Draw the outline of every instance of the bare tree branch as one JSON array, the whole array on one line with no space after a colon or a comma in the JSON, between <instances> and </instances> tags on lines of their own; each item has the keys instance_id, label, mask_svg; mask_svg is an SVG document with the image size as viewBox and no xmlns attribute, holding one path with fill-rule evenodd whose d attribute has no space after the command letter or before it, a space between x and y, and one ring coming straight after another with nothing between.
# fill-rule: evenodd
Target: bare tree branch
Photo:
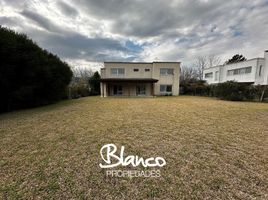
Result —
<instances>
[{"instance_id":1,"label":"bare tree branch","mask_svg":"<svg viewBox=\"0 0 268 200\"><path fill-rule=\"evenodd\" d=\"M197 57L194 63L195 69L196 67L198 79L202 80L203 78L203 72L205 68L211 67L219 65L221 61L220 57L219 57L215 55L211 55L207 56L201 56Z\"/></svg>"}]
</instances>

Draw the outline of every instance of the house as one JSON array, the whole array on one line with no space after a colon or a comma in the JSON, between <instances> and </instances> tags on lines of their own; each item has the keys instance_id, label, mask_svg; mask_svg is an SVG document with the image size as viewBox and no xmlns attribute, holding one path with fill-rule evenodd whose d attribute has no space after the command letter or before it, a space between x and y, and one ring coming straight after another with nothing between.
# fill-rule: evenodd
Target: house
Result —
<instances>
[{"instance_id":1,"label":"house","mask_svg":"<svg viewBox=\"0 0 268 200\"><path fill-rule=\"evenodd\" d=\"M240 62L235 63L216 66L211 67L204 70L203 73L203 79L207 81L210 84L215 84L224 82L229 81L235 81L239 82L252 84L257 85L268 85L268 51L267 49L264 53L264 58L255 58Z\"/></svg>"},{"instance_id":2,"label":"house","mask_svg":"<svg viewBox=\"0 0 268 200\"><path fill-rule=\"evenodd\" d=\"M167 95L172 95L174 96L179 94L179 84L180 66L180 62L154 62L150 63L144 62L104 62L104 68L101 69L101 97L114 96L144 96Z\"/></svg>"}]
</instances>

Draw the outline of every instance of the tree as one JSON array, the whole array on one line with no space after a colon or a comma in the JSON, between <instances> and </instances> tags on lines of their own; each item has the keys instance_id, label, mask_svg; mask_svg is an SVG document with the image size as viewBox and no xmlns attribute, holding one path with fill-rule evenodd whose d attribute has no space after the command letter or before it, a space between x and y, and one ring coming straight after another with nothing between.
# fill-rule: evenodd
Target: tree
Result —
<instances>
[{"instance_id":1,"label":"tree","mask_svg":"<svg viewBox=\"0 0 268 200\"><path fill-rule=\"evenodd\" d=\"M76 68L72 68L73 74L72 80L70 84L69 85L69 98L75 98L89 96L90 94L89 80L92 75L93 75L93 71L90 69L79 67L74 67Z\"/></svg>"},{"instance_id":2,"label":"tree","mask_svg":"<svg viewBox=\"0 0 268 200\"><path fill-rule=\"evenodd\" d=\"M197 72L197 76L199 80L202 80L203 78L203 73L204 69L208 67L208 63L207 58L206 56L200 56L196 58L195 64Z\"/></svg>"},{"instance_id":3,"label":"tree","mask_svg":"<svg viewBox=\"0 0 268 200\"><path fill-rule=\"evenodd\" d=\"M66 97L66 89L71 79L72 73L67 63L63 62L56 56L41 48L24 34L19 34L9 29L0 26L0 88L1 92L0 105L0 112L10 111L17 109L33 107L52 103Z\"/></svg>"},{"instance_id":4,"label":"tree","mask_svg":"<svg viewBox=\"0 0 268 200\"><path fill-rule=\"evenodd\" d=\"M190 67L186 66L182 66L180 76L180 80L181 84L183 82L189 82L191 80L196 79L197 81L197 71L195 67L191 66Z\"/></svg>"},{"instance_id":5,"label":"tree","mask_svg":"<svg viewBox=\"0 0 268 200\"><path fill-rule=\"evenodd\" d=\"M97 71L92 75L94 76L90 77L89 82L91 90L90 91L91 95L99 95L100 93L100 79L101 79L100 75L98 71Z\"/></svg>"},{"instance_id":6,"label":"tree","mask_svg":"<svg viewBox=\"0 0 268 200\"><path fill-rule=\"evenodd\" d=\"M221 61L220 57L219 57L214 54L210 55L209 55L207 59L208 61L208 66L211 67L220 65Z\"/></svg>"},{"instance_id":7,"label":"tree","mask_svg":"<svg viewBox=\"0 0 268 200\"><path fill-rule=\"evenodd\" d=\"M217 56L213 54L212 55L204 56L198 56L195 61L194 63L194 67L195 66L198 79L201 80L203 79L203 72L205 68L211 67L219 65L221 61L220 57Z\"/></svg>"},{"instance_id":8,"label":"tree","mask_svg":"<svg viewBox=\"0 0 268 200\"><path fill-rule=\"evenodd\" d=\"M246 61L247 59L242 55L237 54L232 57L232 58L225 62L225 64L230 64L239 62L243 61Z\"/></svg>"}]
</instances>

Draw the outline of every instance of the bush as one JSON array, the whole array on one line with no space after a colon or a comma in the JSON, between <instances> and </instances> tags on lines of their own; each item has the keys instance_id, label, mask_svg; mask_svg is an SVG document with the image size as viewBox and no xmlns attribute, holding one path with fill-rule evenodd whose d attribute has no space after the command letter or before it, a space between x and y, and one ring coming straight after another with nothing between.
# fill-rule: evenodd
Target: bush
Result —
<instances>
[{"instance_id":1,"label":"bush","mask_svg":"<svg viewBox=\"0 0 268 200\"><path fill-rule=\"evenodd\" d=\"M256 88L256 86L250 85L246 83L240 83L233 81L226 81L228 82L220 83L214 87L214 95L219 98L221 99L234 101L251 100L255 99L258 95Z\"/></svg>"},{"instance_id":2,"label":"bush","mask_svg":"<svg viewBox=\"0 0 268 200\"><path fill-rule=\"evenodd\" d=\"M243 100L244 96L243 92L245 89L243 86L233 81L228 81L224 83L219 83L215 89L215 96L220 98L222 99L235 101L239 101Z\"/></svg>"},{"instance_id":3,"label":"bush","mask_svg":"<svg viewBox=\"0 0 268 200\"><path fill-rule=\"evenodd\" d=\"M10 111L13 110L38 106L52 103L66 97L66 88L70 81L72 76L72 72L67 64L61 61L58 57L39 47L25 35L16 33L13 31L0 26L0 88L2 95L0 102L0 112Z\"/></svg>"},{"instance_id":4,"label":"bush","mask_svg":"<svg viewBox=\"0 0 268 200\"><path fill-rule=\"evenodd\" d=\"M100 81L101 77L99 73L98 72L97 70L89 79L90 91L90 95L100 95Z\"/></svg>"},{"instance_id":5,"label":"bush","mask_svg":"<svg viewBox=\"0 0 268 200\"><path fill-rule=\"evenodd\" d=\"M180 87L180 94L186 94L204 96L217 97L224 100L236 101L251 100L257 100L259 101L261 97L264 90L264 86L257 85L251 85L247 83L240 83L233 81L229 81L222 83L209 85L205 83L207 82L195 80L189 80L191 81L187 81L181 82ZM267 87L265 91L262 99L266 100L268 96L268 88Z\"/></svg>"},{"instance_id":6,"label":"bush","mask_svg":"<svg viewBox=\"0 0 268 200\"><path fill-rule=\"evenodd\" d=\"M180 83L180 94L187 94L194 95L207 96L208 94L208 89L209 87L206 81L201 80L197 80L193 79L192 80L184 81Z\"/></svg>"}]
</instances>

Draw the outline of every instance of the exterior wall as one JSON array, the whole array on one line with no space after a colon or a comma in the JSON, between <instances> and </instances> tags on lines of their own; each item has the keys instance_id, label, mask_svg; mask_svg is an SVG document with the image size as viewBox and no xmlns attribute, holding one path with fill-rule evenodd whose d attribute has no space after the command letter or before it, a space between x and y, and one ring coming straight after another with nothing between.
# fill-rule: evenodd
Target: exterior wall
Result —
<instances>
[{"instance_id":1,"label":"exterior wall","mask_svg":"<svg viewBox=\"0 0 268 200\"><path fill-rule=\"evenodd\" d=\"M179 95L179 85L180 67L180 63L159 63L155 62L157 63L153 63L153 78L158 79L158 81L155 85L154 91L155 95L165 95L160 92L160 85L172 85L172 95L174 96ZM173 71L173 75L161 75L160 73L160 69L162 68L171 68L175 71Z\"/></svg>"},{"instance_id":2,"label":"exterior wall","mask_svg":"<svg viewBox=\"0 0 268 200\"><path fill-rule=\"evenodd\" d=\"M224 67L222 73L223 71L223 78L224 82L226 81L230 81L245 82L255 82L255 78L257 63L257 59L253 59L255 60L251 60L237 63L226 65ZM249 67L252 66L252 70L251 73L248 74L234 75L231 76L227 75L227 71L229 70L242 68L245 67Z\"/></svg>"},{"instance_id":3,"label":"exterior wall","mask_svg":"<svg viewBox=\"0 0 268 200\"><path fill-rule=\"evenodd\" d=\"M216 84L220 82L220 80L222 80L221 66L214 66L216 67L212 67L204 70L203 77L204 80L208 80L206 81L210 84ZM205 74L208 74L206 73L211 73L214 75L210 78L205 78ZM216 77L217 75L217 79ZM219 73L216 73L217 72Z\"/></svg>"},{"instance_id":4,"label":"exterior wall","mask_svg":"<svg viewBox=\"0 0 268 200\"><path fill-rule=\"evenodd\" d=\"M205 69L203 73L203 79L207 81L209 84L213 84L220 83L228 81L233 81L249 83L254 83L254 85L267 85L268 81L268 51L264 53L264 58L259 58L251 59L246 61L225 65L217 66ZM232 75L228 75L228 70L232 70L237 69L244 68L247 67L252 67L251 72L251 73L238 74ZM205 78L205 74L212 72L214 77L210 78ZM215 72L219 70L219 79L217 82L215 79ZM260 72L260 67L261 69L261 75Z\"/></svg>"},{"instance_id":5,"label":"exterior wall","mask_svg":"<svg viewBox=\"0 0 268 200\"><path fill-rule=\"evenodd\" d=\"M159 81L156 83L144 83L146 86L146 96L151 96L154 92L154 95L163 95L165 94L160 92L160 85L172 85L172 95L179 95L179 85L180 67L180 63L176 62L164 62L142 63L137 63L109 62L105 62L105 68L101 68L101 78L118 78L122 79L141 78L157 79ZM122 83L101 83L101 96L104 96L105 90L107 95L113 95L112 90L113 85L118 84L123 85L123 92L122 96L136 96L136 88L137 84L144 84L142 83L129 83L126 82ZM111 74L111 68L124 68L125 70L124 75L115 75ZM173 75L160 75L160 68L173 68ZM138 71L134 71L134 69L139 69ZM149 69L149 71L145 71L145 69ZM105 85L106 91L104 88Z\"/></svg>"},{"instance_id":6,"label":"exterior wall","mask_svg":"<svg viewBox=\"0 0 268 200\"><path fill-rule=\"evenodd\" d=\"M102 69L103 73L101 76L103 78L143 78L152 78L152 69L153 65L150 63L105 63L105 68L103 71ZM125 74L123 75L112 75L111 72L111 68L124 68L125 70ZM134 69L139 69L139 71L138 72L134 72ZM145 69L150 69L150 71L149 72L145 72Z\"/></svg>"},{"instance_id":7,"label":"exterior wall","mask_svg":"<svg viewBox=\"0 0 268 200\"><path fill-rule=\"evenodd\" d=\"M265 69L263 71L263 77L264 75L263 81L265 85L268 85L268 50L266 50L264 54L264 64L265 68L264 66Z\"/></svg>"},{"instance_id":8,"label":"exterior wall","mask_svg":"<svg viewBox=\"0 0 268 200\"><path fill-rule=\"evenodd\" d=\"M253 84L258 85L265 85L265 83L267 83L266 79L267 79L268 65L266 65L267 67L265 67L265 61L266 60L260 59L257 62L257 64L255 78L255 83ZM260 75L260 71L261 69L261 73Z\"/></svg>"}]
</instances>

